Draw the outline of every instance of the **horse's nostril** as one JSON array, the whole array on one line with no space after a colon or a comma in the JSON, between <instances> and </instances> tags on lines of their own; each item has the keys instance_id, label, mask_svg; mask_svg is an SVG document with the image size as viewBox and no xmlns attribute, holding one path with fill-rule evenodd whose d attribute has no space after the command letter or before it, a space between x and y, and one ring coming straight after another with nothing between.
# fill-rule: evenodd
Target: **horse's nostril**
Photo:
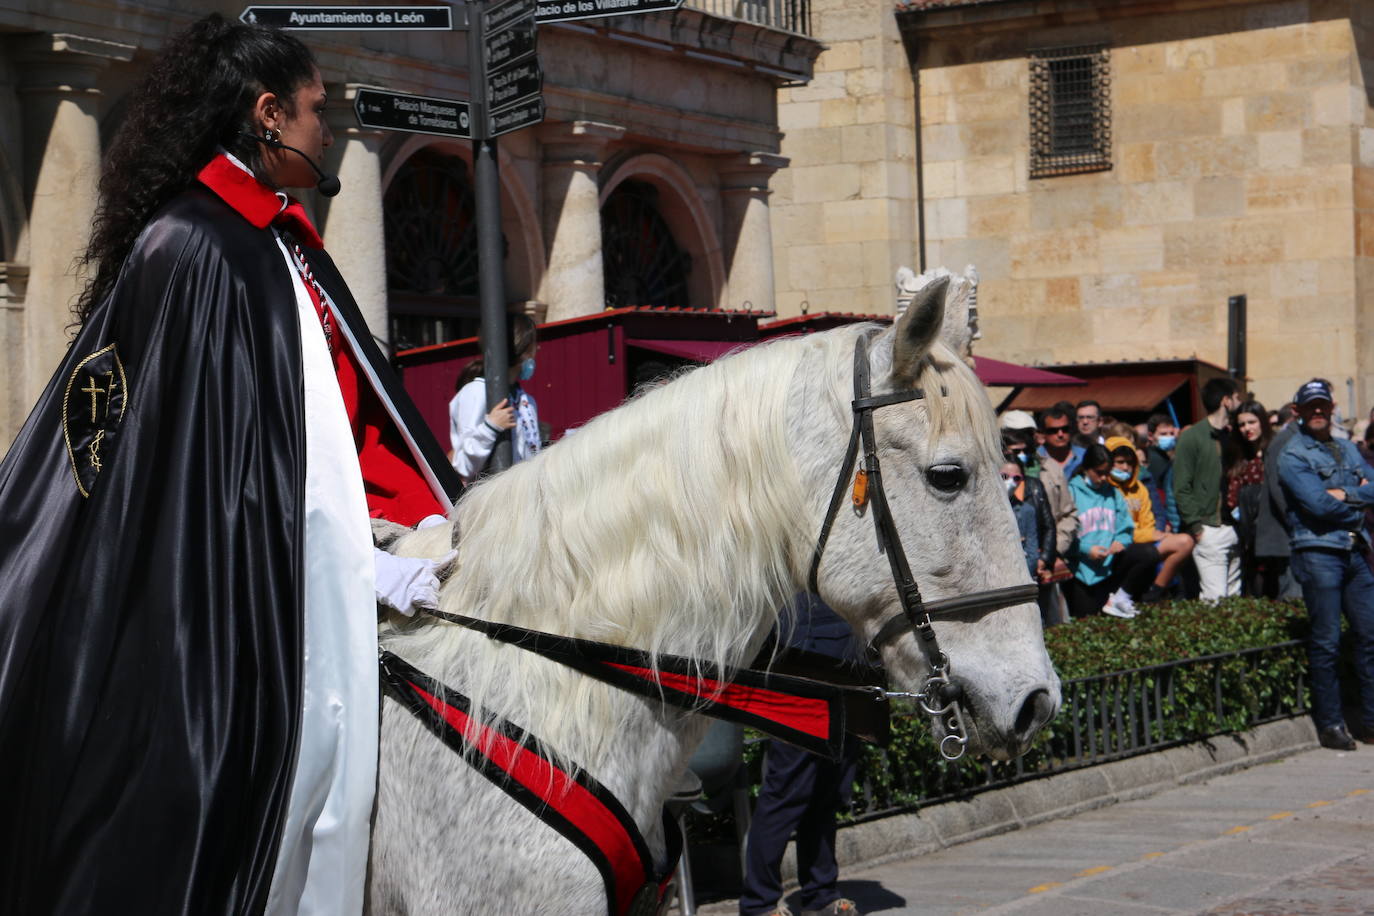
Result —
<instances>
[{"instance_id":1,"label":"horse's nostril","mask_svg":"<svg viewBox=\"0 0 1374 916\"><path fill-rule=\"evenodd\" d=\"M1038 687L1029 694L1023 703L1017 715L1014 726L1016 735L1025 738L1047 721L1053 713L1053 704L1047 689Z\"/></svg>"}]
</instances>

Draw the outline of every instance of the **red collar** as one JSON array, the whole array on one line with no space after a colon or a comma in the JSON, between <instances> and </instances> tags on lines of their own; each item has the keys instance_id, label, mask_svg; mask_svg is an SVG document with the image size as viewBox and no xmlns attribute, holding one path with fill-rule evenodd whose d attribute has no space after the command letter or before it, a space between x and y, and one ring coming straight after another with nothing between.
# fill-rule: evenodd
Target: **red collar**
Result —
<instances>
[{"instance_id":1,"label":"red collar","mask_svg":"<svg viewBox=\"0 0 1374 916\"><path fill-rule=\"evenodd\" d=\"M273 224L288 231L302 244L310 248L321 249L323 242L298 201L288 195L285 209L276 193L231 161L221 152L204 166L197 176L198 180L218 196L256 228L264 229Z\"/></svg>"}]
</instances>

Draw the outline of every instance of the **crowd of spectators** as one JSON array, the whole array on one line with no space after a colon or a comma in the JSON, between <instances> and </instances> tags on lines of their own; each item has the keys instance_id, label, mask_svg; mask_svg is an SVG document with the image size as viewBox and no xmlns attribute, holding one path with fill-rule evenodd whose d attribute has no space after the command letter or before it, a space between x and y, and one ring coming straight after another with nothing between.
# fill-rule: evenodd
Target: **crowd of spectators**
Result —
<instances>
[{"instance_id":1,"label":"crowd of spectators","mask_svg":"<svg viewBox=\"0 0 1374 916\"><path fill-rule=\"evenodd\" d=\"M1298 404L1291 402L1272 412L1244 393L1232 378L1218 378L1207 382L1200 393L1205 416L1182 430L1172 416L1158 412L1135 426L1106 415L1098 401L1060 402L1034 416L1022 410L1006 410L1000 417L1005 462L1001 469L1024 545L1028 571L1041 587L1041 612L1046 626L1097 614L1133 618L1141 605L1176 598L1214 600L1237 595L1289 598L1302 596L1290 566L1292 531L1279 478L1278 460L1302 423ZM1364 463L1374 458L1374 424L1364 420L1351 430L1332 422L1333 436L1353 438Z\"/></svg>"}]
</instances>

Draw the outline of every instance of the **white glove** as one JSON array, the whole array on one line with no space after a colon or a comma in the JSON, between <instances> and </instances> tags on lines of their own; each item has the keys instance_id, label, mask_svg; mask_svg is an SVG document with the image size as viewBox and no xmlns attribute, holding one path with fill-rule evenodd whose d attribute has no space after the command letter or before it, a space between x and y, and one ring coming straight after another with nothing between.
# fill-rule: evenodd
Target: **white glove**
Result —
<instances>
[{"instance_id":1,"label":"white glove","mask_svg":"<svg viewBox=\"0 0 1374 916\"><path fill-rule=\"evenodd\" d=\"M443 557L436 559L399 557L374 547L374 554L377 600L380 605L411 617L419 609L435 610L438 606L439 572L455 559L457 552L453 551Z\"/></svg>"}]
</instances>

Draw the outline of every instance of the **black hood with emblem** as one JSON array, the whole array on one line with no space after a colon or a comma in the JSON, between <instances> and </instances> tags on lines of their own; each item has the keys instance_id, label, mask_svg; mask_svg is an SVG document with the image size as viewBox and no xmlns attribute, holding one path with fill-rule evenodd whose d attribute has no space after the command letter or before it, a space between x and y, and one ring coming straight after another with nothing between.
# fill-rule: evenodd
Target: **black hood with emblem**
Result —
<instances>
[{"instance_id":1,"label":"black hood with emblem","mask_svg":"<svg viewBox=\"0 0 1374 916\"><path fill-rule=\"evenodd\" d=\"M93 311L0 467L0 792L0 912L260 913L270 884L295 761L301 692L303 487L305 456L298 314L290 276L270 232L255 229L204 189L178 197L144 230L110 297Z\"/></svg>"}]
</instances>

